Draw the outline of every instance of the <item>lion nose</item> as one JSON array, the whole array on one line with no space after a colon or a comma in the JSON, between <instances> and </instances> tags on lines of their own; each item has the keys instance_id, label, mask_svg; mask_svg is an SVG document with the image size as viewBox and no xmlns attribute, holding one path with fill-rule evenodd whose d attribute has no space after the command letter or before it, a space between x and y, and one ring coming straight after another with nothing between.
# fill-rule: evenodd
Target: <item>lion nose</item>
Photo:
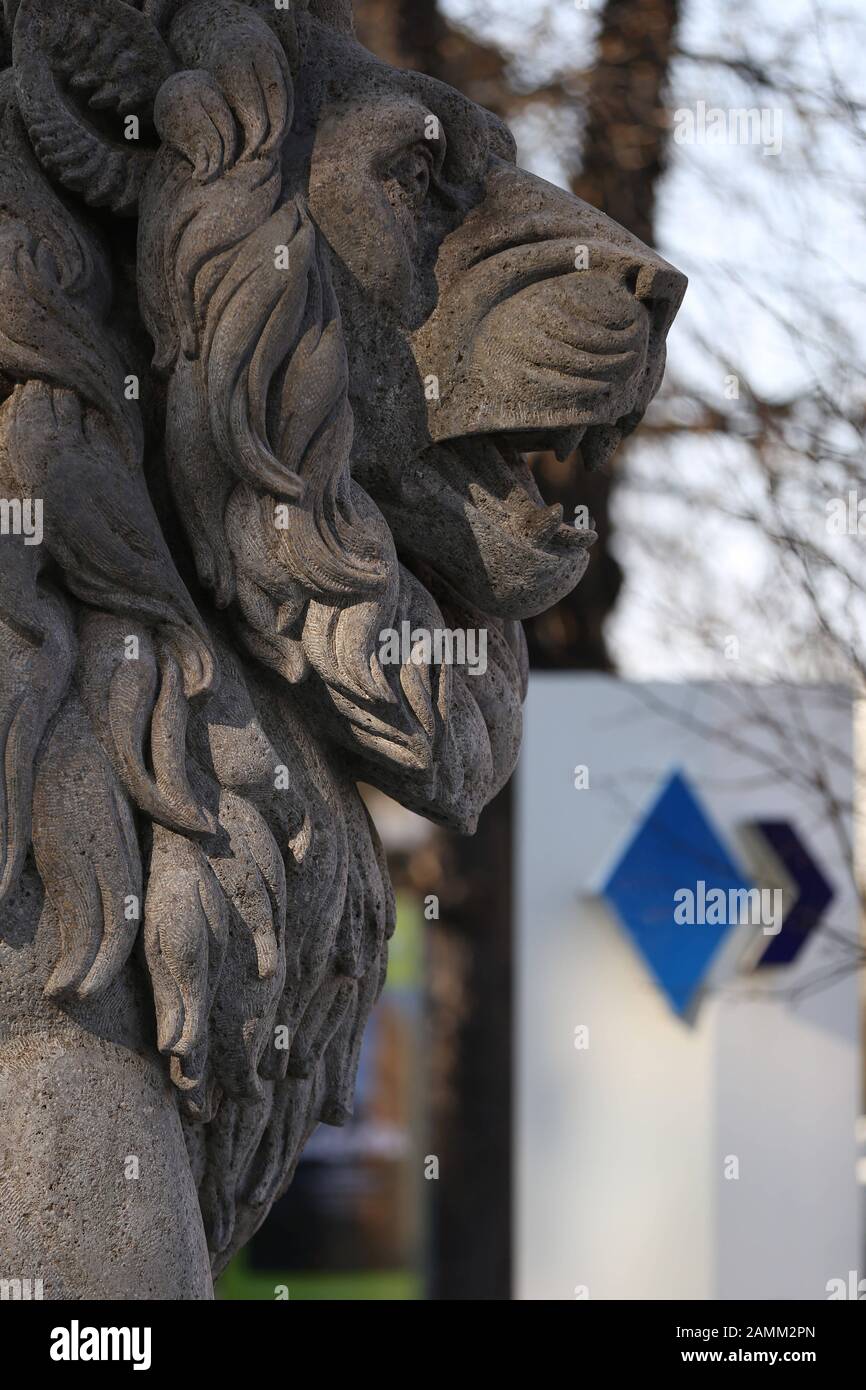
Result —
<instances>
[{"instance_id":1,"label":"lion nose","mask_svg":"<svg viewBox=\"0 0 866 1390\"><path fill-rule=\"evenodd\" d=\"M654 339L664 340L682 302L687 285L686 277L672 266L650 252L633 257L625 256L622 271L622 283L645 309L649 317L651 333Z\"/></svg>"},{"instance_id":2,"label":"lion nose","mask_svg":"<svg viewBox=\"0 0 866 1390\"><path fill-rule=\"evenodd\" d=\"M650 319L652 343L660 348L678 310L687 287L686 277L621 225L567 191L554 186L518 167L493 159L482 203L466 220L448 250L462 269L470 267L511 248L549 246L552 273L556 256L560 253L563 267L573 262L576 267L619 281L643 305Z\"/></svg>"}]
</instances>

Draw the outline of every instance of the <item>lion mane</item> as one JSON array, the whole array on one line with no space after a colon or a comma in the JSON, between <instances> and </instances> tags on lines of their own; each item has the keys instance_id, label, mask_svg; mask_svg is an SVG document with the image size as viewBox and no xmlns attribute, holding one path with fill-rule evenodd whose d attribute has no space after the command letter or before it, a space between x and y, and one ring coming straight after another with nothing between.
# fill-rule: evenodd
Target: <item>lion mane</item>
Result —
<instances>
[{"instance_id":1,"label":"lion mane","mask_svg":"<svg viewBox=\"0 0 866 1390\"><path fill-rule=\"evenodd\" d=\"M351 29L348 7L338 3L244 4L233 1L5 0L11 62L0 78L0 488L8 505L42 502L44 544L4 537L0 612L0 900L10 912L25 891L42 893L38 933L48 945L45 1004L83 1026L109 1033L124 1010L140 1007L178 1096L215 1273L263 1220L316 1124L346 1122L365 1022L383 984L394 913L388 870L356 782L369 779L435 819L467 830L512 771L519 741L525 662L518 624L481 619L401 565L389 523L349 472L353 434L344 337L325 244L283 157L303 47L313 23ZM377 635L406 621L431 630L459 621L489 628L489 670L473 680L447 665L380 665ZM133 116L141 137L126 142L118 129Z\"/></svg>"}]
</instances>

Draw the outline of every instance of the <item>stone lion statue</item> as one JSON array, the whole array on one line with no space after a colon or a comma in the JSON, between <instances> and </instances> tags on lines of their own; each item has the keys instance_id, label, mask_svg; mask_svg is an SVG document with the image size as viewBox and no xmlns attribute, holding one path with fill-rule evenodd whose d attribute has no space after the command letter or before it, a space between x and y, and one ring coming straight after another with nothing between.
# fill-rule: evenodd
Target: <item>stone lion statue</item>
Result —
<instances>
[{"instance_id":1,"label":"stone lion statue","mask_svg":"<svg viewBox=\"0 0 866 1390\"><path fill-rule=\"evenodd\" d=\"M516 167L508 129L447 85L381 64L354 40L349 0L5 0L0 113L0 857L0 1277L41 1280L45 1298L211 1298L213 1277L262 1222L315 1126L346 1121L365 1022L382 986L395 914L383 854L357 786L371 783L435 822L467 833L514 768L527 664L520 621L560 599L582 576L592 536L543 503L524 455L547 448L596 466L639 421L663 374L665 337L685 289L682 275L598 212ZM483 670L435 659L419 635L474 630L487 635ZM382 659L383 632L411 632L397 659Z\"/></svg>"}]
</instances>

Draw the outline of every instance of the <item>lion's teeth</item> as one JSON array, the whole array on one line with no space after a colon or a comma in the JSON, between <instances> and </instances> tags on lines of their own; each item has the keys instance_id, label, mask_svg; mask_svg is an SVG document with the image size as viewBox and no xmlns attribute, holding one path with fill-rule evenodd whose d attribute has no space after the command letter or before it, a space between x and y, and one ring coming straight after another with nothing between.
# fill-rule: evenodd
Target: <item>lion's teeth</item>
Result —
<instances>
[{"instance_id":1,"label":"lion's teeth","mask_svg":"<svg viewBox=\"0 0 866 1390\"><path fill-rule=\"evenodd\" d=\"M602 467L610 461L622 439L621 431L615 425L597 425L587 430L581 445L581 450L584 467L589 471L594 471Z\"/></svg>"},{"instance_id":2,"label":"lion's teeth","mask_svg":"<svg viewBox=\"0 0 866 1390\"><path fill-rule=\"evenodd\" d=\"M577 426L571 429L564 429L556 432L552 439L553 451L558 461L562 463L567 461L580 445L585 433L585 427Z\"/></svg>"},{"instance_id":3,"label":"lion's teeth","mask_svg":"<svg viewBox=\"0 0 866 1390\"><path fill-rule=\"evenodd\" d=\"M528 537L536 541L542 541L547 539L557 531L563 520L563 508L561 504L555 504L549 507L537 508L526 518L525 531Z\"/></svg>"}]
</instances>

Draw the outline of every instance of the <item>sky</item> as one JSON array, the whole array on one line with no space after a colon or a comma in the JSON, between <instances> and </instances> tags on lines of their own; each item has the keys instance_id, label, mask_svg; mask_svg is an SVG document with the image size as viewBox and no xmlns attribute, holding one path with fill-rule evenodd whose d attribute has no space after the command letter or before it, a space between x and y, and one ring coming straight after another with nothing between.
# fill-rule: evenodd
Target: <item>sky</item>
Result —
<instances>
[{"instance_id":1,"label":"sky","mask_svg":"<svg viewBox=\"0 0 866 1390\"><path fill-rule=\"evenodd\" d=\"M840 121L834 92L866 105L866 7L861 0L686 0L679 42L686 52L735 60L747 55L770 70L776 91L738 77L728 64L679 59L672 72L672 109L764 109L765 131L781 132L781 150L768 154L760 144L672 143L657 214L657 249L690 276L690 290L669 341L669 378L722 403L728 377L741 371L770 400L792 399L822 388L845 405L862 401L866 362L866 123L853 106L850 121ZM618 553L626 571L626 585L608 634L621 669L628 676L672 678L718 674L720 656L692 631L703 612L723 631L726 613L747 647L768 656L766 616L747 618L778 581L774 560L759 532L707 512L708 494L727 506L757 505L761 482L749 473L748 452L736 440L684 435L675 445L637 439L630 452L615 507ZM447 14L512 54L515 72L530 85L586 67L592 59L600 0L559 0L442 0ZM529 111L516 128L522 161L551 181L564 182L563 148L572 148L580 133L567 117L553 123L542 108ZM826 485L795 466L784 486L790 523L808 534L825 521ZM778 648L771 670L783 670L797 644L787 630L771 634ZM862 440L842 430L835 443L848 464L859 456ZM778 615L782 630L797 623L788 595ZM698 617L686 624L677 617L680 602ZM713 353L696 350L697 338L713 345Z\"/></svg>"}]
</instances>

